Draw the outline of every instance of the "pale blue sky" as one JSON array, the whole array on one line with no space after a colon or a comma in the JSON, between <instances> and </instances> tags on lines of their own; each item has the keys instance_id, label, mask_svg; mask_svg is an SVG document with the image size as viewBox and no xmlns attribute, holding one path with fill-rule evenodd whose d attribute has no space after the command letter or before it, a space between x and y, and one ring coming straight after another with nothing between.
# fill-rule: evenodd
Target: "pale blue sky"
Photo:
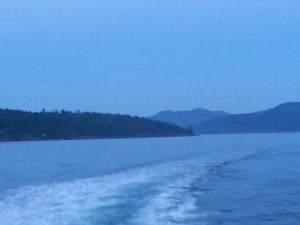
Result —
<instances>
[{"instance_id":1,"label":"pale blue sky","mask_svg":"<svg viewBox=\"0 0 300 225\"><path fill-rule=\"evenodd\" d=\"M62 109L132 114L146 116L165 109L186 110L200 107L216 110L225 110L233 113L248 112L268 108L287 101L300 101L300 0L144 0L14 0L6 1L0 0L0 107L38 111L44 108L49 110Z\"/></svg>"}]
</instances>

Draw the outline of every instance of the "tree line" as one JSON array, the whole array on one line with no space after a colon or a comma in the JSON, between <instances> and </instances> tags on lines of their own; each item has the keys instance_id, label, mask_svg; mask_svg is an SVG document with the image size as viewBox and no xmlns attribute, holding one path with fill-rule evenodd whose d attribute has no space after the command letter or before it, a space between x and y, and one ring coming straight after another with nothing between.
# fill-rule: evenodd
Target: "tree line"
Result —
<instances>
[{"instance_id":1,"label":"tree line","mask_svg":"<svg viewBox=\"0 0 300 225\"><path fill-rule=\"evenodd\" d=\"M155 121L141 117L126 115L104 113L84 112L73 112L64 110L60 111L47 112L43 110L40 112L29 112L18 110L0 109L0 141L36 140L52 140L63 139L67 140L74 139L112 138L146 137L188 136L193 135L193 131L190 129L186 129L169 123Z\"/></svg>"}]
</instances>

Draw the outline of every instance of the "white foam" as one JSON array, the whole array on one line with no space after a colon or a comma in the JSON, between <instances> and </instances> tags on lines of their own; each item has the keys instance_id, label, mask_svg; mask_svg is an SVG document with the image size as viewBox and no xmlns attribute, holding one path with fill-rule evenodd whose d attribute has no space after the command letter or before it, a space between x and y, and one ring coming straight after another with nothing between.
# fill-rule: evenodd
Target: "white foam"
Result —
<instances>
[{"instance_id":1,"label":"white foam","mask_svg":"<svg viewBox=\"0 0 300 225\"><path fill-rule=\"evenodd\" d=\"M132 169L128 171L96 178L75 180L71 182L67 182L23 187L13 190L6 191L0 195L0 224L7 225L89 225L97 223L89 218L94 218L93 212L99 213L103 212L102 221L113 220L111 213L104 215L104 209L109 209L122 204L126 205L135 200L141 202L130 214L131 218L124 224L151 225L170 224L183 222L191 218L198 216L195 196L191 195L188 189L193 181L201 174L205 177L205 171L199 161L187 161L172 162ZM147 197L135 192L135 190L142 190L147 189L152 192ZM132 190L133 187L133 193L127 190Z\"/></svg>"},{"instance_id":2,"label":"white foam","mask_svg":"<svg viewBox=\"0 0 300 225\"><path fill-rule=\"evenodd\" d=\"M189 224L188 221L197 218L198 222L197 224L205 224L204 221L205 214L199 214L199 210L197 206L197 201L196 197L202 194L201 192L191 192L191 186L199 176L205 177L206 172L200 162L196 160L190 160L182 163L178 163L175 165L169 165L170 167L166 170L169 173L167 185L162 185L157 187L159 190L157 195L153 196L145 207L143 208L132 222L132 224L157 225L178 224ZM203 220L203 223L200 222L201 216Z\"/></svg>"},{"instance_id":3,"label":"white foam","mask_svg":"<svg viewBox=\"0 0 300 225\"><path fill-rule=\"evenodd\" d=\"M118 203L116 199L112 197L121 187L134 183L140 183L150 178L146 173L135 173L131 171L135 175L122 173L103 177L101 178L85 179L69 182L53 184L49 184L31 187L21 187L15 190L11 190L3 193L0 202L0 224L11 225L46 225L89 224L86 222L82 221L82 218L87 217L92 209L99 207L116 204Z\"/></svg>"}]
</instances>

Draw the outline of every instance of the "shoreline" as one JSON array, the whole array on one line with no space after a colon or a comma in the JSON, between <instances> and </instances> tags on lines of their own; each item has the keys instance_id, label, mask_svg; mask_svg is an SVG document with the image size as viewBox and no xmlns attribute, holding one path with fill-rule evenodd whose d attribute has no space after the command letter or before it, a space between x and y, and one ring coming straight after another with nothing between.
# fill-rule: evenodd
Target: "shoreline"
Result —
<instances>
[{"instance_id":1,"label":"shoreline","mask_svg":"<svg viewBox=\"0 0 300 225\"><path fill-rule=\"evenodd\" d=\"M166 138L185 137L191 137L200 136L195 134L193 135L183 135L165 136L145 136L121 137L102 137L104 138L96 137L90 137L78 138L62 139L64 138L58 139L44 139L40 138L24 139L14 140L8 139L4 140L0 140L0 143L8 143L27 142L35 142L54 141L72 141L91 140L108 140L127 139L142 139L161 138Z\"/></svg>"}]
</instances>

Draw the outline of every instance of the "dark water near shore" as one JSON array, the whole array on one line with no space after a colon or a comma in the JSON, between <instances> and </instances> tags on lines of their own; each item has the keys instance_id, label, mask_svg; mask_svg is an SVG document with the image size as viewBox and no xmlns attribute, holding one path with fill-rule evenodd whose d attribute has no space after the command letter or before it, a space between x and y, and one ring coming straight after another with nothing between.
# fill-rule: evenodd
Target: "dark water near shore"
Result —
<instances>
[{"instance_id":1,"label":"dark water near shore","mask_svg":"<svg viewBox=\"0 0 300 225\"><path fill-rule=\"evenodd\" d=\"M245 225L296 225L300 224L300 134L262 134L258 135L219 135L178 138L105 140L38 142L0 143L0 224L11 225L161 225L174 224L199 225L203 224L220 225L240 224Z\"/></svg>"}]
</instances>

